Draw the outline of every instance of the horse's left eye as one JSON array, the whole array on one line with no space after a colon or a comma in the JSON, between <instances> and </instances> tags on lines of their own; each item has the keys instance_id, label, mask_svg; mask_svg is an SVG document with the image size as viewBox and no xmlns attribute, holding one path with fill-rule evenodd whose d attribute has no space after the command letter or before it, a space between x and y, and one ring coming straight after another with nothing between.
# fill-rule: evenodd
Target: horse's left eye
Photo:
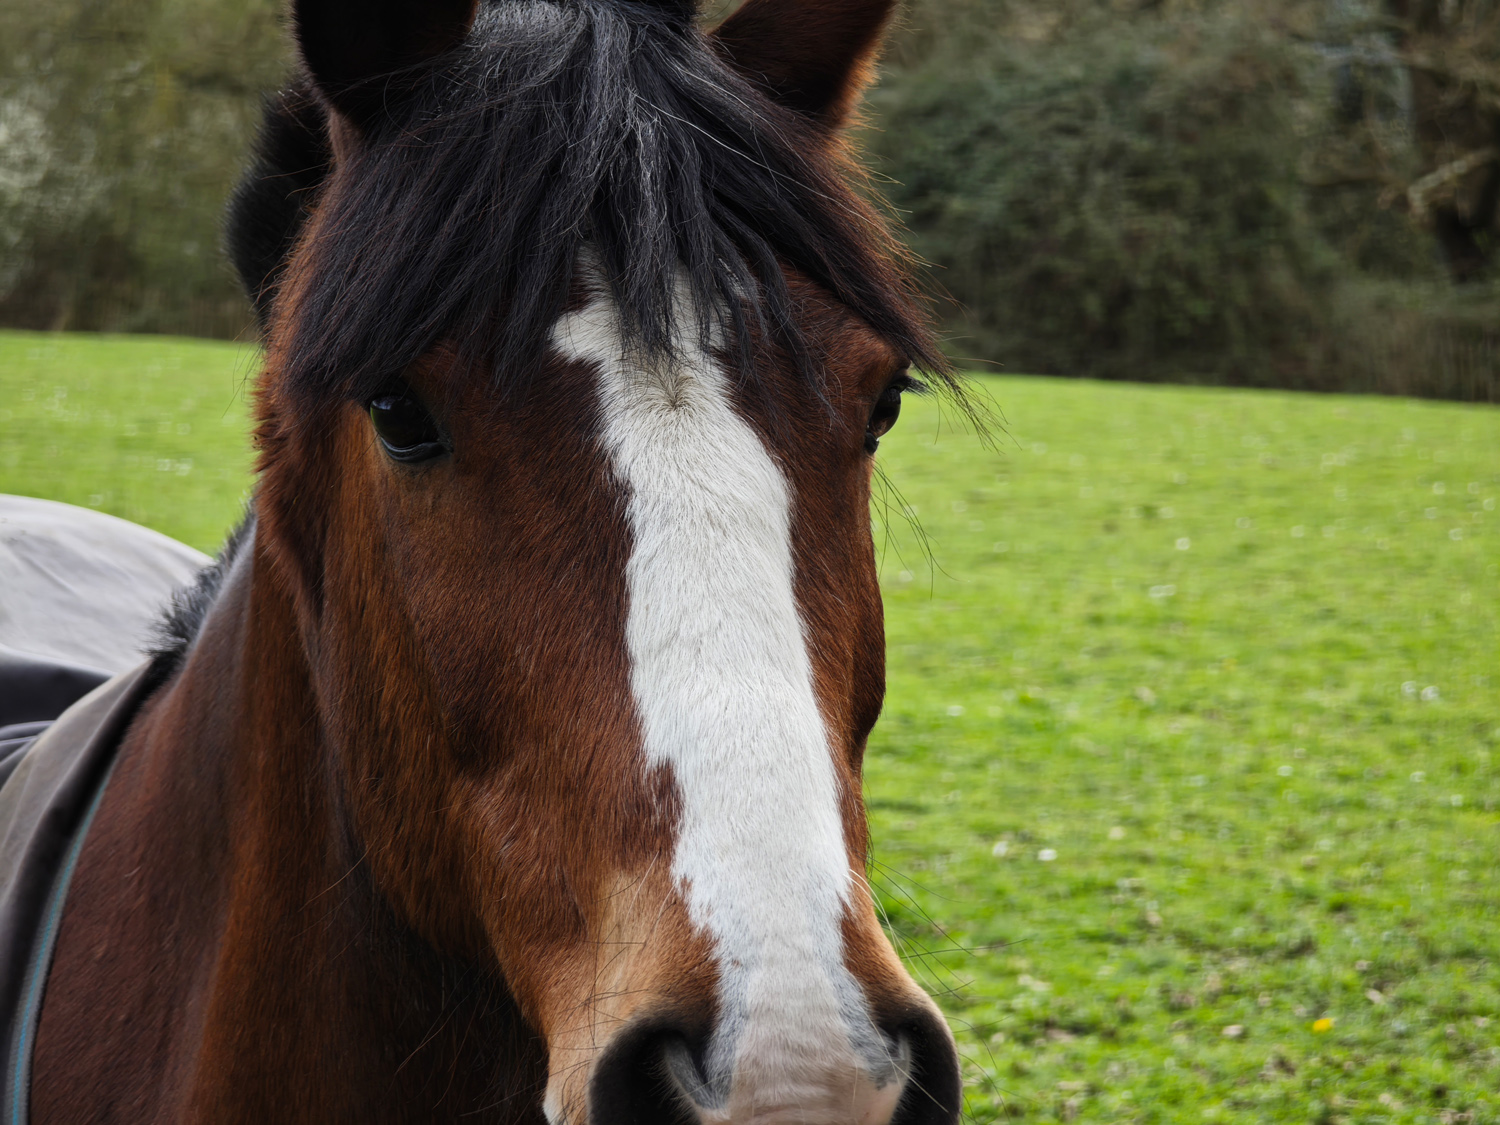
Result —
<instances>
[{"instance_id":1,"label":"horse's left eye","mask_svg":"<svg viewBox=\"0 0 1500 1125\"><path fill-rule=\"evenodd\" d=\"M408 391L377 396L368 404L371 422L386 452L395 460L406 463L425 461L446 452L448 448L429 413Z\"/></svg>"},{"instance_id":2,"label":"horse's left eye","mask_svg":"<svg viewBox=\"0 0 1500 1125\"><path fill-rule=\"evenodd\" d=\"M902 392L914 386L914 381L908 377L902 376L887 386L877 399L868 422L864 440L866 453L874 454L879 445L879 439L891 430L899 417Z\"/></svg>"}]
</instances>

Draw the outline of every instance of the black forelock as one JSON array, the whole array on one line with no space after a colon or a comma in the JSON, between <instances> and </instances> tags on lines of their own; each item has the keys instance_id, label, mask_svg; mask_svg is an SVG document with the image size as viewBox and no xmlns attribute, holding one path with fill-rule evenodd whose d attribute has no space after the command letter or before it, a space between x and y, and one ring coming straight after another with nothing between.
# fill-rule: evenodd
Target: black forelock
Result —
<instances>
[{"instance_id":1,"label":"black forelock","mask_svg":"<svg viewBox=\"0 0 1500 1125\"><path fill-rule=\"evenodd\" d=\"M238 557L254 540L256 522L252 503L239 524L233 529L214 561L200 570L192 583L177 590L155 626L153 637L147 647L150 665L147 675L149 684L159 685L166 682L180 668L220 592L226 577Z\"/></svg>"},{"instance_id":2,"label":"black forelock","mask_svg":"<svg viewBox=\"0 0 1500 1125\"><path fill-rule=\"evenodd\" d=\"M580 252L588 246L613 293L627 340L647 353L672 349L678 313L674 295L685 281L705 338L721 316L747 376L757 341L775 340L816 377L816 364L803 346L782 266L798 271L826 289L917 366L936 373L946 370L898 252L879 215L857 194L853 166L817 126L772 102L726 64L678 6L625 0L494 0L483 7L465 44L430 64L387 81L387 108L322 190L316 236L308 247L294 307L283 310L283 375L294 392L372 395L441 340L490 370L502 390L533 371L566 304Z\"/></svg>"},{"instance_id":3,"label":"black forelock","mask_svg":"<svg viewBox=\"0 0 1500 1125\"><path fill-rule=\"evenodd\" d=\"M229 202L224 233L224 247L254 308L262 333L268 328L275 295L305 219L311 211L331 167L325 109L307 84L296 84L267 102L251 165L238 184Z\"/></svg>"}]
</instances>

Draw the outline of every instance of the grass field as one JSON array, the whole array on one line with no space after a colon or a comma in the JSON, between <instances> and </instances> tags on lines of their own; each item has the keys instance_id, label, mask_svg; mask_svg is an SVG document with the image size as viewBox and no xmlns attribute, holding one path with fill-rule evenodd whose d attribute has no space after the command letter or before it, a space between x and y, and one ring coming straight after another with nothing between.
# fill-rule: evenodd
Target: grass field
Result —
<instances>
[{"instance_id":1,"label":"grass field","mask_svg":"<svg viewBox=\"0 0 1500 1125\"><path fill-rule=\"evenodd\" d=\"M881 898L911 966L951 1014L966 1059L972 1120L1116 1122L1500 1122L1500 443L1500 410L1420 402L1000 378L980 381L1007 419L994 450L944 422L937 404L912 402L880 456L891 483L875 513L887 599L891 675L888 708L870 748L867 776ZM0 335L0 488L100 506L210 549L237 514L248 479L242 384L254 355L221 344Z\"/></svg>"},{"instance_id":2,"label":"grass field","mask_svg":"<svg viewBox=\"0 0 1500 1125\"><path fill-rule=\"evenodd\" d=\"M45 497L94 508L153 527L211 554L243 507L249 483L250 453L247 432L247 380L254 374L257 350L208 341L156 337L50 335L0 331L0 491Z\"/></svg>"}]
</instances>

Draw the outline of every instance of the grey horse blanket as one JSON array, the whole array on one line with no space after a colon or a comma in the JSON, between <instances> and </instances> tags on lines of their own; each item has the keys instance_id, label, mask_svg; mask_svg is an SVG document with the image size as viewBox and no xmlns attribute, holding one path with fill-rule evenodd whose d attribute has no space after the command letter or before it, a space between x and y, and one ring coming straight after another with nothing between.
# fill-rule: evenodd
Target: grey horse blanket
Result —
<instances>
[{"instance_id":1,"label":"grey horse blanket","mask_svg":"<svg viewBox=\"0 0 1500 1125\"><path fill-rule=\"evenodd\" d=\"M30 1064L38 1017L68 886L90 824L103 795L121 737L148 687L146 664L103 683L73 705L37 738L21 743L0 761L0 1031L5 1069L1 1083L0 1123L19 1125L28 1119Z\"/></svg>"},{"instance_id":2,"label":"grey horse blanket","mask_svg":"<svg viewBox=\"0 0 1500 1125\"><path fill-rule=\"evenodd\" d=\"M94 671L99 682L138 664L154 623L176 589L192 583L199 571L211 561L203 554L150 529L96 511L40 499L0 494L0 656ZM54 718L60 711L11 717L15 707L27 705L23 693L8 689L0 678L0 724Z\"/></svg>"},{"instance_id":3,"label":"grey horse blanket","mask_svg":"<svg viewBox=\"0 0 1500 1125\"><path fill-rule=\"evenodd\" d=\"M0 1067L0 1125L19 1125L27 1120L31 1055L44 988L71 875L111 771L121 735L148 690L147 665L140 664L151 626L177 587L189 584L208 558L154 531L93 511L33 498L0 495Z\"/></svg>"}]
</instances>

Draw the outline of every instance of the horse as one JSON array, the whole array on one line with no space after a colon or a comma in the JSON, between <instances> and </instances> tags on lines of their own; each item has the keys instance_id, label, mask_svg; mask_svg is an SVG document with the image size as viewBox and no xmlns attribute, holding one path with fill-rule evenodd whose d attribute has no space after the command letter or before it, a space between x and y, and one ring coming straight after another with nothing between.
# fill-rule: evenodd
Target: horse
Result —
<instances>
[{"instance_id":1,"label":"horse","mask_svg":"<svg viewBox=\"0 0 1500 1125\"><path fill-rule=\"evenodd\" d=\"M865 188L848 133L892 14L892 0L750 0L710 31L687 0L294 0L298 76L269 103L252 166L232 200L225 241L261 319L266 358L254 388L256 483L244 523L167 618L164 635L123 692L113 764L67 887L30 1056L29 1112L34 1122L488 1122L579 1125L936 1125L959 1117L962 1087L953 1034L882 932L865 869L870 839L861 796L862 754L884 700L884 633L868 506L876 450L918 379L962 393L939 351L915 271Z\"/></svg>"}]
</instances>

